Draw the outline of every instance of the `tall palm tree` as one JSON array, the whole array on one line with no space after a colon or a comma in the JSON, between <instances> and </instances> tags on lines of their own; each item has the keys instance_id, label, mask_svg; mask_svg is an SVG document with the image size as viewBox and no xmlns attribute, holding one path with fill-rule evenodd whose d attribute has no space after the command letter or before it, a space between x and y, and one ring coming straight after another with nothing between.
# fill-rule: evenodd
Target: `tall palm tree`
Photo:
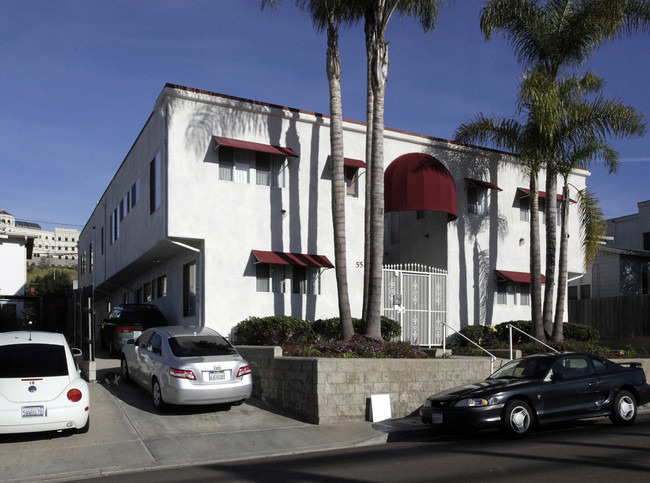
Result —
<instances>
[{"instance_id":1,"label":"tall palm tree","mask_svg":"<svg viewBox=\"0 0 650 483\"><path fill-rule=\"evenodd\" d=\"M543 2L536 0L488 0L484 6L481 17L481 28L487 40L496 32L501 32L510 43L520 62L526 67L541 65L548 78L556 80L563 68L582 65L601 44L615 36L650 29L650 3L646 0L550 0ZM537 320L538 314L535 308L539 305L537 285L540 274L537 270L539 256L539 246L532 246L537 241L532 232L540 229L534 226L535 195L531 193L533 197L531 219L531 275L533 280L532 303L533 311L532 315L537 337L543 336L538 327L545 327L547 335L552 324L552 304L555 280L556 228L556 181L557 171L554 159L547 159L546 216L547 253L546 262L546 285L542 323Z\"/></svg>"},{"instance_id":2,"label":"tall palm tree","mask_svg":"<svg viewBox=\"0 0 650 483\"><path fill-rule=\"evenodd\" d=\"M444 0L357 0L365 20L365 28L369 83L368 102L373 104L368 109L367 131L371 134L366 148L370 155L367 159L369 176L366 199L369 204L366 208L367 259L364 264L366 272L364 278L367 282L367 288L364 288L365 336L377 340L381 340L381 329L380 322L381 304L382 270L384 247L384 109L385 92L388 72L388 45L385 38L386 29L389 21L394 13L417 18L425 32L433 29L437 21L439 8Z\"/></svg>"},{"instance_id":3,"label":"tall palm tree","mask_svg":"<svg viewBox=\"0 0 650 483\"><path fill-rule=\"evenodd\" d=\"M338 32L341 24L354 22L354 15L348 3L343 0L297 0L296 4L302 9L310 12L315 27L320 31L326 30L327 36L326 71L329 85L330 111L330 161L332 168L332 211L336 275L339 312L343 340L350 340L354 335L348 289L346 245L345 210L346 193L345 189L343 127L341 85L341 64L338 40ZM266 4L277 6L281 0L261 0L262 9Z\"/></svg>"}]
</instances>

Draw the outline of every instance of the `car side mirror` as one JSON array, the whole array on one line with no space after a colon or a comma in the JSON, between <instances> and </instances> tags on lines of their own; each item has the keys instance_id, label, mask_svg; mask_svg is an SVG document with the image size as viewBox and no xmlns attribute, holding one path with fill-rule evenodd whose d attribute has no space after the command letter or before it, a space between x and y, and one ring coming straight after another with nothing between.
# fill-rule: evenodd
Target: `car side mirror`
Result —
<instances>
[{"instance_id":1,"label":"car side mirror","mask_svg":"<svg viewBox=\"0 0 650 483\"><path fill-rule=\"evenodd\" d=\"M82 355L82 350L78 348L71 348L71 352L74 358L80 358Z\"/></svg>"},{"instance_id":2,"label":"car side mirror","mask_svg":"<svg viewBox=\"0 0 650 483\"><path fill-rule=\"evenodd\" d=\"M126 344L130 344L131 345L135 344L135 339L131 338L126 341Z\"/></svg>"},{"instance_id":3,"label":"car side mirror","mask_svg":"<svg viewBox=\"0 0 650 483\"><path fill-rule=\"evenodd\" d=\"M556 381L562 380L564 379L564 375L562 373L554 372L551 376L551 381L555 382Z\"/></svg>"}]
</instances>

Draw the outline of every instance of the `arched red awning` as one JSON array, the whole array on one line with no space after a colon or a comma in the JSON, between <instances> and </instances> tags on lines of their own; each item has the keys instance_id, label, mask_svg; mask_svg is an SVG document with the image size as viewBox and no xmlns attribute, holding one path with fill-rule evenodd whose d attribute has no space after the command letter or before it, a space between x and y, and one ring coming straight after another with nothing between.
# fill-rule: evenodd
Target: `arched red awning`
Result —
<instances>
[{"instance_id":1,"label":"arched red awning","mask_svg":"<svg viewBox=\"0 0 650 483\"><path fill-rule=\"evenodd\" d=\"M421 211L434 211L448 213L449 221L457 219L457 195L455 183L452 176L443 164L431 155L420 153L410 153L401 156L394 160L385 171L385 212L406 211L416 210Z\"/></svg>"}]
</instances>

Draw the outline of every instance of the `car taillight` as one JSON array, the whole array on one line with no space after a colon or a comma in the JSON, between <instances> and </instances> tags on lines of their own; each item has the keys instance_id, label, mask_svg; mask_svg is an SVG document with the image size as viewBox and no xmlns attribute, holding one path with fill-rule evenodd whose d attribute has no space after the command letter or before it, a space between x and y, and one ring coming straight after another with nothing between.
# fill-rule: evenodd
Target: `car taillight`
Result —
<instances>
[{"instance_id":1,"label":"car taillight","mask_svg":"<svg viewBox=\"0 0 650 483\"><path fill-rule=\"evenodd\" d=\"M174 368L170 368L169 373L172 377L191 380L196 380L196 377L192 370L178 369Z\"/></svg>"},{"instance_id":2,"label":"car taillight","mask_svg":"<svg viewBox=\"0 0 650 483\"><path fill-rule=\"evenodd\" d=\"M115 332L120 333L129 333L135 331L142 331L142 327L122 326L118 326L115 328Z\"/></svg>"},{"instance_id":3,"label":"car taillight","mask_svg":"<svg viewBox=\"0 0 650 483\"><path fill-rule=\"evenodd\" d=\"M78 389L72 389L67 392L67 398L72 402L78 402L82 397L82 392Z\"/></svg>"},{"instance_id":4,"label":"car taillight","mask_svg":"<svg viewBox=\"0 0 650 483\"><path fill-rule=\"evenodd\" d=\"M246 375L251 374L251 369L249 365L245 366L244 366L239 369L236 377L238 378Z\"/></svg>"}]
</instances>

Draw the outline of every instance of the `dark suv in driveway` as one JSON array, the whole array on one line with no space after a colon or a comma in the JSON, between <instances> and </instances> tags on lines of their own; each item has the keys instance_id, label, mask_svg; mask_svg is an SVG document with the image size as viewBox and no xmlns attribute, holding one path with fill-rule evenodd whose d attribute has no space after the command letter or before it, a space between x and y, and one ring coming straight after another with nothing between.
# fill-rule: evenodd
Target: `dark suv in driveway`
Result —
<instances>
[{"instance_id":1,"label":"dark suv in driveway","mask_svg":"<svg viewBox=\"0 0 650 483\"><path fill-rule=\"evenodd\" d=\"M115 307L111 312L104 320L100 329L100 338L102 348L108 348L111 357L116 357L120 352L127 340L137 338L141 332L150 328L169 325L164 316L156 306L151 304L123 304Z\"/></svg>"}]
</instances>

